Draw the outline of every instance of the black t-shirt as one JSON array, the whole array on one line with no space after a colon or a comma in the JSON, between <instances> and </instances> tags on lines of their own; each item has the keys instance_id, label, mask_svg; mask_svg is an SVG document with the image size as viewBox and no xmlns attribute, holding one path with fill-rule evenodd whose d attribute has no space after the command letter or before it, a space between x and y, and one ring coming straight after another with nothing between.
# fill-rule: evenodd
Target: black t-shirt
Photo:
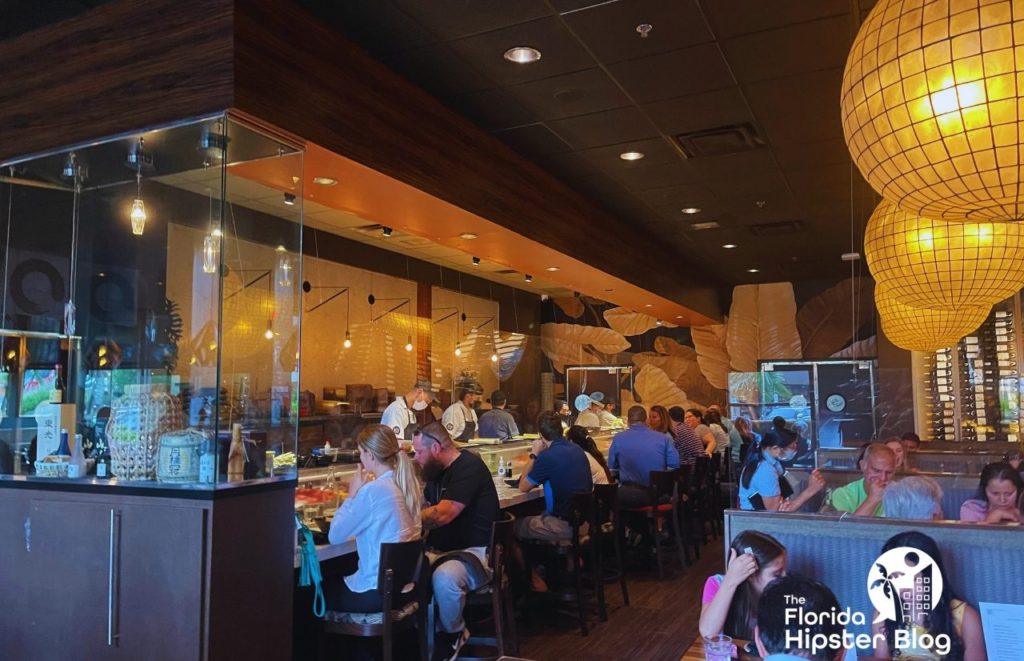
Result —
<instances>
[{"instance_id":1,"label":"black t-shirt","mask_svg":"<svg viewBox=\"0 0 1024 661\"><path fill-rule=\"evenodd\" d=\"M425 487L425 499L431 506L436 505L442 500L449 500L463 504L465 508L451 523L429 531L428 546L440 551L448 551L473 547L487 547L490 542L492 524L500 518L500 508L494 481L486 465L477 455L462 451L459 456L442 474L437 482L428 482Z\"/></svg>"}]
</instances>

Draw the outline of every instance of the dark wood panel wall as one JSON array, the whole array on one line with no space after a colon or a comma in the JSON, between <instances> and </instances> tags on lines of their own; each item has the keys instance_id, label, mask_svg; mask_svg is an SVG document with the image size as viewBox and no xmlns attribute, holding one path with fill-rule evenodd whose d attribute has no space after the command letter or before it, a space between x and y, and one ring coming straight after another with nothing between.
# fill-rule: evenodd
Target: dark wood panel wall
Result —
<instances>
[{"instance_id":1,"label":"dark wood panel wall","mask_svg":"<svg viewBox=\"0 0 1024 661\"><path fill-rule=\"evenodd\" d=\"M5 72L0 97L0 160L221 110L231 107L368 166L612 274L712 317L721 317L716 292L687 270L685 257L666 250L656 235L640 235L626 220L614 217L381 64L289 0L118 0L71 19L0 44L0 71ZM583 240L584 233L603 237L593 247Z\"/></svg>"},{"instance_id":2,"label":"dark wood panel wall","mask_svg":"<svg viewBox=\"0 0 1024 661\"><path fill-rule=\"evenodd\" d=\"M233 57L233 8L231 0L124 0L106 4L73 18L0 43L0 161L223 110L232 105Z\"/></svg>"}]
</instances>

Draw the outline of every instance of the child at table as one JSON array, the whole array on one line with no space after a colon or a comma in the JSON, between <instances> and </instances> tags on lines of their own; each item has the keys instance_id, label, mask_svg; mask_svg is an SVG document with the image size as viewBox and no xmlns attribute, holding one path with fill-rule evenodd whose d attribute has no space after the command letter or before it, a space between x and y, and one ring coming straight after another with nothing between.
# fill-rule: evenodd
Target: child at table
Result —
<instances>
[{"instance_id":1,"label":"child at table","mask_svg":"<svg viewBox=\"0 0 1024 661\"><path fill-rule=\"evenodd\" d=\"M708 577L704 587L699 625L700 635L708 637L723 633L737 639L753 640L757 615L756 611L758 600L765 587L774 579L785 575L787 558L785 547L771 536L755 531L746 531L739 534L731 541L728 567L725 574Z\"/></svg>"}]
</instances>

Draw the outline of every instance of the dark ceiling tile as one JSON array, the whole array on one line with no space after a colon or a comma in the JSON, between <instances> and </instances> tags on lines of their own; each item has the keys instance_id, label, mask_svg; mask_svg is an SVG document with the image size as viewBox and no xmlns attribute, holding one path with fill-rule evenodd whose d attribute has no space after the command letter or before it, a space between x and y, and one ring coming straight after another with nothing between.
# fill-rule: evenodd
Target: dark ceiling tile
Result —
<instances>
[{"instance_id":1,"label":"dark ceiling tile","mask_svg":"<svg viewBox=\"0 0 1024 661\"><path fill-rule=\"evenodd\" d=\"M716 44L710 43L618 63L608 67L611 74L639 104L735 86L735 82Z\"/></svg>"},{"instance_id":2,"label":"dark ceiling tile","mask_svg":"<svg viewBox=\"0 0 1024 661\"><path fill-rule=\"evenodd\" d=\"M456 52L444 44L435 44L381 57L381 61L411 81L442 100L454 95L474 91L495 87L490 81Z\"/></svg>"},{"instance_id":3,"label":"dark ceiling tile","mask_svg":"<svg viewBox=\"0 0 1024 661\"><path fill-rule=\"evenodd\" d=\"M608 0L550 0L551 5L560 13L571 13L577 11L585 11L603 4Z\"/></svg>"},{"instance_id":4,"label":"dark ceiling tile","mask_svg":"<svg viewBox=\"0 0 1024 661\"><path fill-rule=\"evenodd\" d=\"M563 17L573 31L602 62L611 63L648 56L688 46L712 41L713 37L701 13L694 0L632 0L628 2L606 3L568 14ZM653 26L646 38L642 38L636 29L641 22Z\"/></svg>"},{"instance_id":5,"label":"dark ceiling tile","mask_svg":"<svg viewBox=\"0 0 1024 661\"><path fill-rule=\"evenodd\" d=\"M783 172L811 167L852 163L844 138L835 138L830 140L774 148L774 152Z\"/></svg>"},{"instance_id":6,"label":"dark ceiling tile","mask_svg":"<svg viewBox=\"0 0 1024 661\"><path fill-rule=\"evenodd\" d=\"M550 17L450 42L451 47L479 67L481 71L501 86L507 86L594 67L594 60L556 17ZM504 60L503 53L515 46L528 46L538 49L542 55L541 60L528 64L518 64Z\"/></svg>"},{"instance_id":7,"label":"dark ceiling tile","mask_svg":"<svg viewBox=\"0 0 1024 661\"><path fill-rule=\"evenodd\" d=\"M687 161L697 180L703 182L708 182L722 180L736 181L748 177L754 177L768 173L778 173L779 169L770 150L766 148L762 148L737 153L711 157L692 158Z\"/></svg>"},{"instance_id":8,"label":"dark ceiling tile","mask_svg":"<svg viewBox=\"0 0 1024 661\"><path fill-rule=\"evenodd\" d=\"M844 15L850 12L850 0L773 0L769 3L762 0L729 0L725 1L703 3L715 32L720 39L748 33L761 31L835 15Z\"/></svg>"},{"instance_id":9,"label":"dark ceiling tile","mask_svg":"<svg viewBox=\"0 0 1024 661\"><path fill-rule=\"evenodd\" d=\"M536 122L534 115L526 109L514 98L503 89L490 89L465 94L449 99L446 103L459 113L468 118L484 129L490 131L504 129Z\"/></svg>"},{"instance_id":10,"label":"dark ceiling tile","mask_svg":"<svg viewBox=\"0 0 1024 661\"><path fill-rule=\"evenodd\" d=\"M35 29L73 17L103 3L94 1L52 0L45 2L25 2L21 0L0 2L0 40L10 39Z\"/></svg>"},{"instance_id":11,"label":"dark ceiling tile","mask_svg":"<svg viewBox=\"0 0 1024 661\"><path fill-rule=\"evenodd\" d=\"M551 11L543 0L517 0L513 3L505 0L390 0L446 41L499 29L551 15Z\"/></svg>"},{"instance_id":12,"label":"dark ceiling tile","mask_svg":"<svg viewBox=\"0 0 1024 661\"><path fill-rule=\"evenodd\" d=\"M858 182L862 180L858 171L851 172L851 165L835 164L837 165L820 165L798 170L790 170L784 174L794 192L798 197L805 193L816 193L823 189L833 189L846 190L845 198L849 200L849 189Z\"/></svg>"},{"instance_id":13,"label":"dark ceiling tile","mask_svg":"<svg viewBox=\"0 0 1024 661\"><path fill-rule=\"evenodd\" d=\"M728 40L723 43L726 58L740 83L784 77L806 72L844 66L852 39L850 21L848 15L840 15L778 29L750 34Z\"/></svg>"},{"instance_id":14,"label":"dark ceiling tile","mask_svg":"<svg viewBox=\"0 0 1024 661\"><path fill-rule=\"evenodd\" d=\"M760 196L768 196L789 192L788 184L779 171L775 169L755 174L744 173L746 174L706 182L706 186L719 198L734 197L752 197L758 199L764 199Z\"/></svg>"},{"instance_id":15,"label":"dark ceiling tile","mask_svg":"<svg viewBox=\"0 0 1024 661\"><path fill-rule=\"evenodd\" d=\"M420 24L390 2L379 0L349 0L343 3L332 0L298 0L298 4L311 12L324 22L339 31L374 56L378 57L438 42L438 38L423 28Z\"/></svg>"},{"instance_id":16,"label":"dark ceiling tile","mask_svg":"<svg viewBox=\"0 0 1024 661\"><path fill-rule=\"evenodd\" d=\"M705 187L696 185L679 185L658 189L638 192L636 196L655 209L674 208L678 210L687 207L697 207L706 211L700 215L700 219L693 218L693 223L703 219L707 214L707 209L717 202L713 193Z\"/></svg>"},{"instance_id":17,"label":"dark ceiling tile","mask_svg":"<svg viewBox=\"0 0 1024 661\"><path fill-rule=\"evenodd\" d=\"M651 164L625 168L615 171L607 171L609 175L635 192L669 187L693 183L693 174L680 162L675 163Z\"/></svg>"},{"instance_id":18,"label":"dark ceiling tile","mask_svg":"<svg viewBox=\"0 0 1024 661\"><path fill-rule=\"evenodd\" d=\"M570 147L556 134L543 124L532 124L527 126L523 126L497 132L493 134L514 149L527 156L535 156L560 152L570 151Z\"/></svg>"},{"instance_id":19,"label":"dark ceiling tile","mask_svg":"<svg viewBox=\"0 0 1024 661\"><path fill-rule=\"evenodd\" d=\"M536 119L545 121L598 112L630 105L630 101L625 95L601 69L594 68L508 87L507 91L533 112Z\"/></svg>"},{"instance_id":20,"label":"dark ceiling tile","mask_svg":"<svg viewBox=\"0 0 1024 661\"><path fill-rule=\"evenodd\" d=\"M757 121L764 130L773 148L803 143L823 141L843 136L839 108L839 96L843 70L840 68L811 72L795 76L745 85L744 89L752 107Z\"/></svg>"},{"instance_id":21,"label":"dark ceiling tile","mask_svg":"<svg viewBox=\"0 0 1024 661\"><path fill-rule=\"evenodd\" d=\"M644 110L665 134L674 135L739 123L753 122L753 116L745 101L741 89L736 86L699 94L669 99L644 105Z\"/></svg>"},{"instance_id":22,"label":"dark ceiling tile","mask_svg":"<svg viewBox=\"0 0 1024 661\"><path fill-rule=\"evenodd\" d=\"M628 169L645 167L656 164L679 163L681 158L678 152L661 137L647 139L577 151L581 157L610 173ZM620 154L629 150L638 151L644 154L644 158L637 161L626 161L620 158Z\"/></svg>"},{"instance_id":23,"label":"dark ceiling tile","mask_svg":"<svg viewBox=\"0 0 1024 661\"><path fill-rule=\"evenodd\" d=\"M552 129L562 136L576 149L584 149L650 138L657 136L657 131L635 107L629 107L611 110L549 122Z\"/></svg>"},{"instance_id":24,"label":"dark ceiling tile","mask_svg":"<svg viewBox=\"0 0 1024 661\"><path fill-rule=\"evenodd\" d=\"M577 179L596 176L602 174L601 169L591 161L582 157L579 152L561 152L544 155L536 160L545 170L569 183Z\"/></svg>"}]
</instances>

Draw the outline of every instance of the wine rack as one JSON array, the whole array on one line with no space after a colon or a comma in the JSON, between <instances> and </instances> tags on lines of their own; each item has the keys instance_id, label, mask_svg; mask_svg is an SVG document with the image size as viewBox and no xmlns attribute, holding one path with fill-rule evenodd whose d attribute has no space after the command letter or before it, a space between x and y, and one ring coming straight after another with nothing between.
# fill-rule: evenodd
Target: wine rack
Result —
<instances>
[{"instance_id":1,"label":"wine rack","mask_svg":"<svg viewBox=\"0 0 1024 661\"><path fill-rule=\"evenodd\" d=\"M916 361L925 411L919 427L930 440L973 442L1002 441L1018 442L1020 429L1020 334L1019 330L1020 302L1017 296L995 305L989 316L977 330L963 338L953 347L918 356Z\"/></svg>"}]
</instances>

